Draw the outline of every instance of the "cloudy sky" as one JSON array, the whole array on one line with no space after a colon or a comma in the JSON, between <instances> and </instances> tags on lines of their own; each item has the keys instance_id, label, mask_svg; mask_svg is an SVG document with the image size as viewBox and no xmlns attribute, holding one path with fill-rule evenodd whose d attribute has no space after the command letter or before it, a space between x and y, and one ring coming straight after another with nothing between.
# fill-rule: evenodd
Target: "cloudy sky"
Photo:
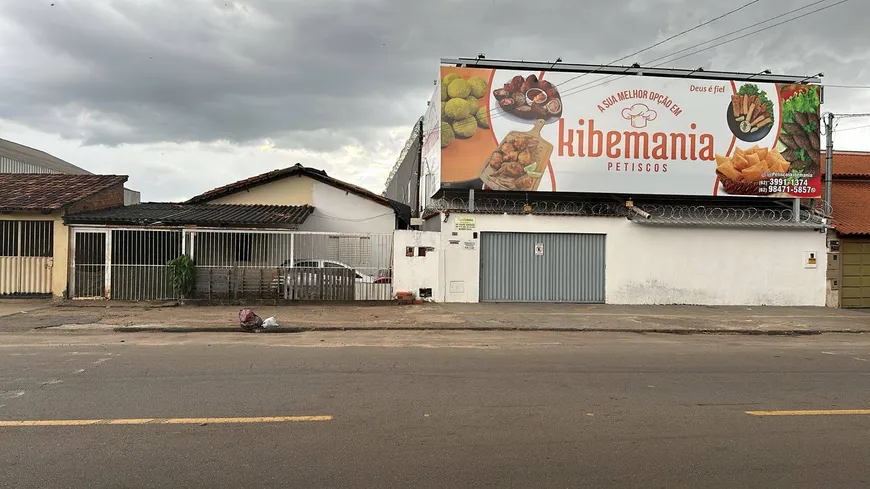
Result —
<instances>
[{"instance_id":1,"label":"cloudy sky","mask_svg":"<svg viewBox=\"0 0 870 489\"><path fill-rule=\"evenodd\" d=\"M378 192L432 92L440 57L474 56L481 52L490 58L607 63L717 16L750 0L491 0L238 0L2 0L0 27L0 137L41 149L97 173L130 174L129 186L141 190L145 201L181 200L228 182L300 162ZM817 14L751 35L709 51L673 62L673 67L752 71L807 75L824 72L827 84L870 85L870 37L865 23L870 16L870 1L851 0ZM760 0L746 9L632 58L626 63L647 61L815 2L801 14L836 3L840 0ZM870 112L870 89L828 89L824 110L838 112ZM870 119L843 120L834 142L839 149L870 149L870 128L843 130L870 124Z\"/></svg>"}]
</instances>

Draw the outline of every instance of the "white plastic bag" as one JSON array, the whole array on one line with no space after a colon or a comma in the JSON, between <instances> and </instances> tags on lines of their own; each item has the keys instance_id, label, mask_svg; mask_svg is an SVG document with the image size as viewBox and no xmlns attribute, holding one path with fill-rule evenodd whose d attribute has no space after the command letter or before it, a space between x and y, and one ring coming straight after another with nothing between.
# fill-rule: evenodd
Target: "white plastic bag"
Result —
<instances>
[{"instance_id":1,"label":"white plastic bag","mask_svg":"<svg viewBox=\"0 0 870 489\"><path fill-rule=\"evenodd\" d=\"M278 327L279 327L279 325L275 317L269 317L263 321L262 328L265 329L274 329Z\"/></svg>"}]
</instances>

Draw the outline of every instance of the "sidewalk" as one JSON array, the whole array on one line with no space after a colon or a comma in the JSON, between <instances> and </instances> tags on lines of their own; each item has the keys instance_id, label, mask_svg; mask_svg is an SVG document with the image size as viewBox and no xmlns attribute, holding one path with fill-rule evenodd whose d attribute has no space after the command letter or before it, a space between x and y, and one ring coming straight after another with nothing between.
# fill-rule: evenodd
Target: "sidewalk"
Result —
<instances>
[{"instance_id":1,"label":"sidewalk","mask_svg":"<svg viewBox=\"0 0 870 489\"><path fill-rule=\"evenodd\" d=\"M770 334L870 333L870 312L819 308L586 305L556 304L427 304L416 306L381 305L373 306L342 305L257 306L252 308L262 317L275 316L281 325L279 332L310 331L371 330L568 331L698 334ZM164 305L99 302L46 305L28 312L0 317L0 332L61 331L77 332L102 331L134 332L139 331L177 332L240 332L237 322L238 306L188 306L168 307Z\"/></svg>"}]
</instances>

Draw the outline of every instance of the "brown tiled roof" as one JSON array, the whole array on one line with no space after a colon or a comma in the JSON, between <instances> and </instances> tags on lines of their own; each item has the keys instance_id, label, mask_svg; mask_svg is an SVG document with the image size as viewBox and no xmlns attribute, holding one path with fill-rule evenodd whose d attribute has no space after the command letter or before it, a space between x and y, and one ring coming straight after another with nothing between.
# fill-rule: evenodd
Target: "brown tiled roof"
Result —
<instances>
[{"instance_id":1,"label":"brown tiled roof","mask_svg":"<svg viewBox=\"0 0 870 489\"><path fill-rule=\"evenodd\" d=\"M52 211L61 209L109 188L127 181L128 176L109 175L3 173L0 177L0 211Z\"/></svg>"},{"instance_id":2,"label":"brown tiled roof","mask_svg":"<svg viewBox=\"0 0 870 489\"><path fill-rule=\"evenodd\" d=\"M833 225L839 234L870 234L870 212L868 212L868 203L870 203L870 181L859 181L855 180L839 181L835 179L832 183L832 209Z\"/></svg>"},{"instance_id":3,"label":"brown tiled roof","mask_svg":"<svg viewBox=\"0 0 870 489\"><path fill-rule=\"evenodd\" d=\"M248 227L264 227L297 228L315 209L310 205L294 206L268 205L212 204L144 203L136 205L69 215L65 216L64 221L68 224L145 225L160 225L173 226L182 225Z\"/></svg>"},{"instance_id":4,"label":"brown tiled roof","mask_svg":"<svg viewBox=\"0 0 870 489\"><path fill-rule=\"evenodd\" d=\"M832 199L832 224L839 234L843 235L862 234L870 234L870 213L867 209L870 204L870 152L846 151L834 151L833 156L833 164Z\"/></svg>"},{"instance_id":5,"label":"brown tiled roof","mask_svg":"<svg viewBox=\"0 0 870 489\"><path fill-rule=\"evenodd\" d=\"M870 178L870 152L846 151L834 151L833 156L833 172L834 178L839 177L863 177ZM822 157L822 172L824 175L824 154Z\"/></svg>"}]
</instances>

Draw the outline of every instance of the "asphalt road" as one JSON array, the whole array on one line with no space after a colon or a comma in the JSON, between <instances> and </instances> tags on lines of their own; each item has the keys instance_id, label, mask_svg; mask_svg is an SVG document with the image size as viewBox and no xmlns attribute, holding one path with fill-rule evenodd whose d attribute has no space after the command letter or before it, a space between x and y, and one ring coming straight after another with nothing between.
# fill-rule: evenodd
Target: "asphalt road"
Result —
<instances>
[{"instance_id":1,"label":"asphalt road","mask_svg":"<svg viewBox=\"0 0 870 489\"><path fill-rule=\"evenodd\" d=\"M316 487L554 487L853 488L870 486L870 415L754 416L745 411L870 409L870 336L763 337L542 333L305 333L297 335L200 335L0 336L0 487ZM53 420L95 420L99 419L136 423L86 426L40 426ZM259 422L264 416L332 416L320 421ZM176 424L156 424L152 419L181 418ZM28 426L1 426L10 421L35 421Z\"/></svg>"}]
</instances>

